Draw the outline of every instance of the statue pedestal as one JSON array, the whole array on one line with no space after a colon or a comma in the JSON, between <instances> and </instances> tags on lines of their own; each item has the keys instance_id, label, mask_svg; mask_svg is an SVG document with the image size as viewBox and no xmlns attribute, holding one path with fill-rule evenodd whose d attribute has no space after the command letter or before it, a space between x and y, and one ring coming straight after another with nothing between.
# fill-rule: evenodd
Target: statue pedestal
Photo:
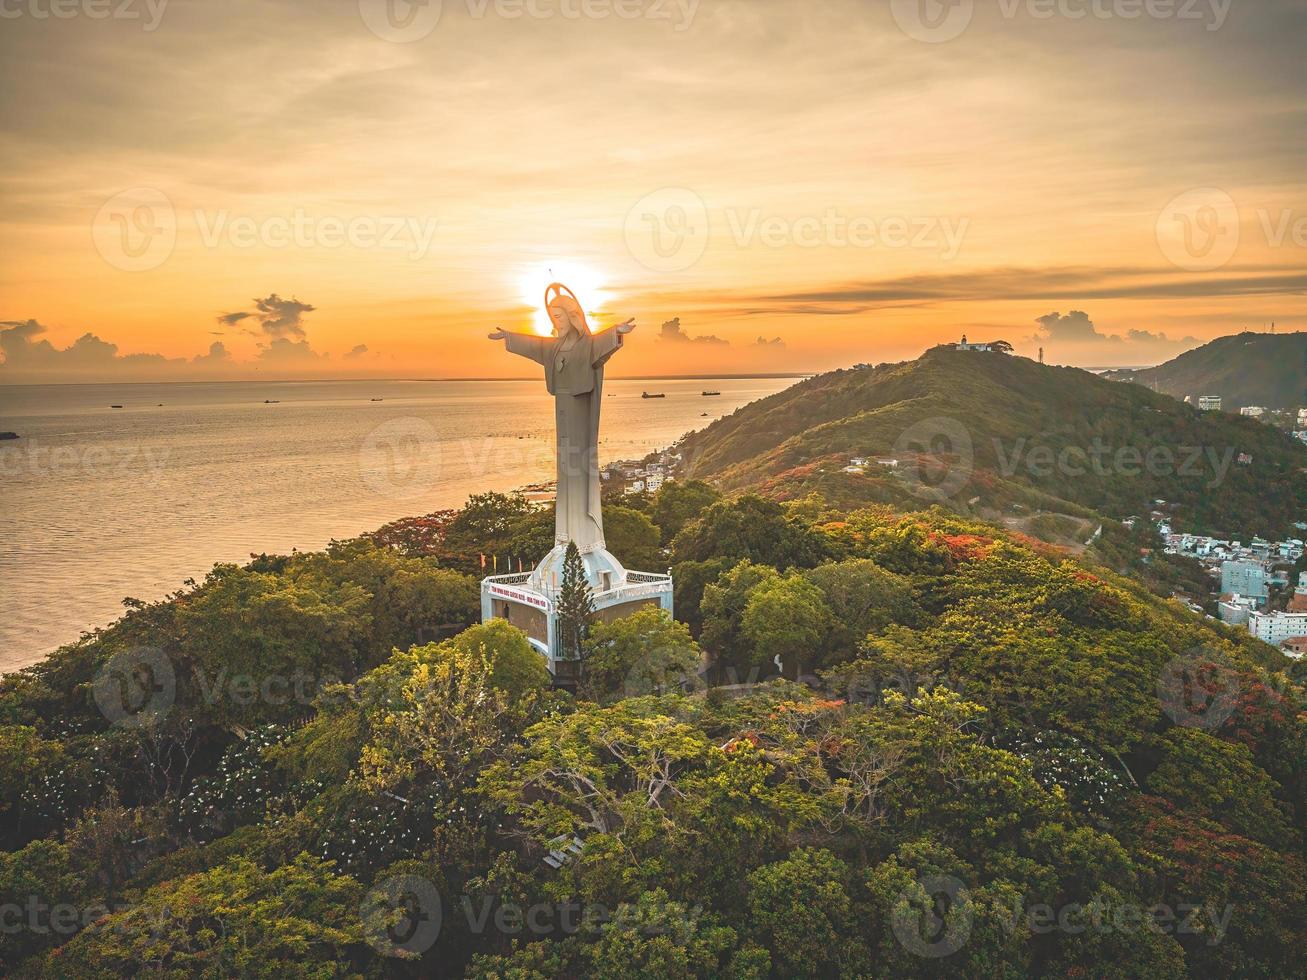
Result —
<instances>
[{"instance_id":1,"label":"statue pedestal","mask_svg":"<svg viewBox=\"0 0 1307 980\"><path fill-rule=\"evenodd\" d=\"M556 680L563 683L575 682L576 663L559 656L559 632L556 602L561 582L565 545L554 548L532 572L483 578L481 590L482 621L504 619L525 632L534 648L541 653ZM596 620L606 622L625 617L646 606L657 606L673 613L673 583L670 575L628 571L605 549L599 548L582 555L592 596Z\"/></svg>"}]
</instances>

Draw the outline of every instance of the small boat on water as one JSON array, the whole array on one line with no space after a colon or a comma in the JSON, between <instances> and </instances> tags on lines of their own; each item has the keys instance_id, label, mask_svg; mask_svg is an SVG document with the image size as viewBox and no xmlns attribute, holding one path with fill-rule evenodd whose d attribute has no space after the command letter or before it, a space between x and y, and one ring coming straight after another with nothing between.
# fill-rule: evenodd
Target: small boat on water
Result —
<instances>
[{"instance_id":1,"label":"small boat on water","mask_svg":"<svg viewBox=\"0 0 1307 980\"><path fill-rule=\"evenodd\" d=\"M720 396L722 392L718 391L706 390L702 392L702 397L709 397Z\"/></svg>"},{"instance_id":2,"label":"small boat on water","mask_svg":"<svg viewBox=\"0 0 1307 980\"><path fill-rule=\"evenodd\" d=\"M278 400L266 400L265 399L264 404L278 404L281 402Z\"/></svg>"},{"instance_id":3,"label":"small boat on water","mask_svg":"<svg viewBox=\"0 0 1307 980\"><path fill-rule=\"evenodd\" d=\"M384 400L383 398L374 397L374 398L369 399L373 402L380 402Z\"/></svg>"},{"instance_id":4,"label":"small boat on water","mask_svg":"<svg viewBox=\"0 0 1307 980\"><path fill-rule=\"evenodd\" d=\"M111 409L122 409L124 405L118 404L112 404L114 405L110 405Z\"/></svg>"},{"instance_id":5,"label":"small boat on water","mask_svg":"<svg viewBox=\"0 0 1307 980\"><path fill-rule=\"evenodd\" d=\"M642 392L642 399L663 399L667 397L665 393L651 393L647 392Z\"/></svg>"},{"instance_id":6,"label":"small boat on water","mask_svg":"<svg viewBox=\"0 0 1307 980\"><path fill-rule=\"evenodd\" d=\"M4 432L0 432L0 440L16 440L21 437L16 433L11 431L6 431Z\"/></svg>"}]
</instances>

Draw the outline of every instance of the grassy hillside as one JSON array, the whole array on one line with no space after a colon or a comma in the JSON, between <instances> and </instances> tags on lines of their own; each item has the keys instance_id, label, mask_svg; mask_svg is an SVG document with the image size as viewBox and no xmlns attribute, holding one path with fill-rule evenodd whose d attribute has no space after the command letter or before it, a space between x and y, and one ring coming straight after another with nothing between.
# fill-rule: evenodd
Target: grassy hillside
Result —
<instances>
[{"instance_id":1,"label":"grassy hillside","mask_svg":"<svg viewBox=\"0 0 1307 980\"><path fill-rule=\"evenodd\" d=\"M1220 338L1157 367L1143 370L1113 372L1112 379L1139 383L1182 400L1187 396L1196 401L1200 395L1222 395L1224 411L1233 411L1249 405L1286 409L1307 405L1307 332L1279 335L1246 333Z\"/></svg>"},{"instance_id":2,"label":"grassy hillside","mask_svg":"<svg viewBox=\"0 0 1307 980\"><path fill-rule=\"evenodd\" d=\"M728 489L752 489L785 499L816 491L845 504L874 501L903 506L942 503L965 513L1013 517L1044 509L1091 520L1147 513L1158 498L1173 506L1177 527L1245 537L1286 533L1307 511L1307 450L1267 425L1222 413L1205 413L1140 386L1114 383L1077 369L1050 367L1006 355L934 349L916 361L824 374L746 407L683 440L686 475L712 479ZM870 464L865 474L843 472L853 456L887 456L900 460L897 470Z\"/></svg>"}]
</instances>

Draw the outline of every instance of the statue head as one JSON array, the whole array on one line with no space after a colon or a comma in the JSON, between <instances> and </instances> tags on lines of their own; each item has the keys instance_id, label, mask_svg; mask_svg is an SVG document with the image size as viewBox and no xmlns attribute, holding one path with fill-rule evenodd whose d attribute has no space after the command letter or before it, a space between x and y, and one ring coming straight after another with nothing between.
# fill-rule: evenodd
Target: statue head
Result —
<instances>
[{"instance_id":1,"label":"statue head","mask_svg":"<svg viewBox=\"0 0 1307 980\"><path fill-rule=\"evenodd\" d=\"M589 335L590 331L584 310L575 294L567 286L554 282L547 287L545 295L546 310L554 335L561 338L573 330L581 336Z\"/></svg>"}]
</instances>

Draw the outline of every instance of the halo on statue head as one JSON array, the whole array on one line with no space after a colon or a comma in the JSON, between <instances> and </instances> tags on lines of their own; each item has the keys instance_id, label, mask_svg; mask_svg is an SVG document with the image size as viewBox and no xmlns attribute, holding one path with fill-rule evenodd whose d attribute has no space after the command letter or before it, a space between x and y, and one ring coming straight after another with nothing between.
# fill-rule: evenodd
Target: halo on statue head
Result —
<instances>
[{"instance_id":1,"label":"halo on statue head","mask_svg":"<svg viewBox=\"0 0 1307 980\"><path fill-rule=\"evenodd\" d=\"M557 282L549 284L545 291L545 308L547 312L553 303L562 298L567 297L573 302L579 314L586 333L590 332L589 322L584 310L577 296L570 288L563 284Z\"/></svg>"}]
</instances>

